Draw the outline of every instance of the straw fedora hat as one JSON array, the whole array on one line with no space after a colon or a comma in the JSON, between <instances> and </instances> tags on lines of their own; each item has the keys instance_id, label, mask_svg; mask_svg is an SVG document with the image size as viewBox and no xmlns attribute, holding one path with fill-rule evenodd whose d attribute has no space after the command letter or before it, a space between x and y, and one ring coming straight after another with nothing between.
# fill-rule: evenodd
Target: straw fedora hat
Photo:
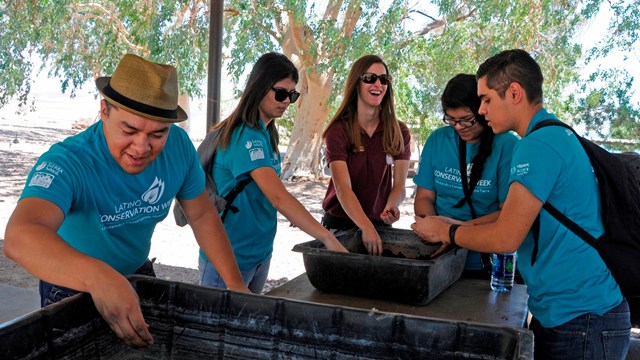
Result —
<instances>
[{"instance_id":1,"label":"straw fedora hat","mask_svg":"<svg viewBox=\"0 0 640 360\"><path fill-rule=\"evenodd\" d=\"M178 105L178 80L176 68L170 65L154 63L132 54L125 54L111 77L100 77L95 80L99 92L104 98L117 107L137 115L153 120L165 122L178 122L187 120L188 116L184 110Z\"/></svg>"}]
</instances>

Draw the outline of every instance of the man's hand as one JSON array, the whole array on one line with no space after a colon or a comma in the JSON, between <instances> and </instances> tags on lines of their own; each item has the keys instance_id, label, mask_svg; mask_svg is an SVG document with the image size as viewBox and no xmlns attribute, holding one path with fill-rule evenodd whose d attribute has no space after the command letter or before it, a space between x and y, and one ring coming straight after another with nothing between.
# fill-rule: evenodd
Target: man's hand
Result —
<instances>
[{"instance_id":1,"label":"man's hand","mask_svg":"<svg viewBox=\"0 0 640 360\"><path fill-rule=\"evenodd\" d=\"M448 217L442 216L431 216L427 218L434 220L437 220L443 223L448 224L462 224L463 222ZM425 219L428 216L420 215L414 217L417 223L412 224L411 227L414 231L423 241L423 242L430 243L429 241L425 241L426 239L422 237L418 231L422 228L423 224L419 225L417 224L419 220ZM430 255L431 258L437 257L439 255L443 252L449 247L449 243L443 243L437 250Z\"/></svg>"},{"instance_id":2,"label":"man's hand","mask_svg":"<svg viewBox=\"0 0 640 360\"><path fill-rule=\"evenodd\" d=\"M383 251L383 246L382 241L379 235L373 226L370 230L366 230L362 229L362 240L368 253L371 255L381 255Z\"/></svg>"},{"instance_id":3,"label":"man's hand","mask_svg":"<svg viewBox=\"0 0 640 360\"><path fill-rule=\"evenodd\" d=\"M149 330L149 326L144 319L141 310L138 296L129 281L119 274L113 275L103 279L97 288L90 292L95 305L98 311L116 334L120 338L128 345L136 347L146 347L153 344L153 338Z\"/></svg>"},{"instance_id":4,"label":"man's hand","mask_svg":"<svg viewBox=\"0 0 640 360\"><path fill-rule=\"evenodd\" d=\"M450 224L442 221L450 218L435 216L426 216L428 217L414 216L415 222L411 225L411 229L420 237L423 242L428 243L440 243L448 244L448 229Z\"/></svg>"}]
</instances>

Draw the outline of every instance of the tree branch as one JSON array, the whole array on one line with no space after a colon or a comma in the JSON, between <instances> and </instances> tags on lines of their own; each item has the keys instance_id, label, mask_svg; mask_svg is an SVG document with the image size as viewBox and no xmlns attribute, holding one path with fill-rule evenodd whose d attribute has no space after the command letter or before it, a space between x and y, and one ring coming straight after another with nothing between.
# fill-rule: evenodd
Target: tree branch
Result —
<instances>
[{"instance_id":1,"label":"tree branch","mask_svg":"<svg viewBox=\"0 0 640 360\"><path fill-rule=\"evenodd\" d=\"M324 21L325 20L336 20L338 15L339 15L339 11L343 3L343 1L335 0L329 0L323 16Z\"/></svg>"},{"instance_id":2,"label":"tree branch","mask_svg":"<svg viewBox=\"0 0 640 360\"><path fill-rule=\"evenodd\" d=\"M344 15L344 19L341 28L342 36L350 40L358 20L362 12L361 3L359 0L350 0L346 11ZM344 51L344 46L336 46L328 51L327 52L325 58L332 58L343 51Z\"/></svg>"},{"instance_id":3,"label":"tree branch","mask_svg":"<svg viewBox=\"0 0 640 360\"><path fill-rule=\"evenodd\" d=\"M413 11L416 12L432 20L432 22L428 24L415 34L421 36L425 35L432 31L440 28L446 25L446 21L442 19L438 19L416 10ZM471 9L470 11L455 18L453 22L458 22L463 21L470 17L474 15L477 9Z\"/></svg>"},{"instance_id":4,"label":"tree branch","mask_svg":"<svg viewBox=\"0 0 640 360\"><path fill-rule=\"evenodd\" d=\"M130 48L138 52L146 55L148 51L147 47L140 46L133 43L129 40L130 34L126 29L123 23L108 10L100 4L94 3L86 3L84 4L77 4L73 5L75 10L72 15L72 18L85 19L95 19L109 25L117 34L120 39ZM102 16L91 14L82 14L81 12L86 9L99 12Z\"/></svg>"},{"instance_id":5,"label":"tree branch","mask_svg":"<svg viewBox=\"0 0 640 360\"><path fill-rule=\"evenodd\" d=\"M299 50L298 54L306 65L307 58L306 51L308 48L308 43L314 39L313 34L305 23L298 25L297 26L294 20L294 16L292 12L288 11L287 13L289 25L289 32L295 46Z\"/></svg>"},{"instance_id":6,"label":"tree branch","mask_svg":"<svg viewBox=\"0 0 640 360\"><path fill-rule=\"evenodd\" d=\"M429 15L416 10L412 11L418 13L433 20L429 24L425 25L419 32L414 33L415 37L423 36L433 31L443 27L448 23L442 19L437 19ZM453 22L463 21L469 18L475 14L476 10L477 9L473 9L468 12L462 15L455 18ZM398 45L399 48L403 48L409 44L414 38L411 38L404 41Z\"/></svg>"},{"instance_id":7,"label":"tree branch","mask_svg":"<svg viewBox=\"0 0 640 360\"><path fill-rule=\"evenodd\" d=\"M362 11L359 0L351 0L348 5L347 10L345 14L344 21L341 29L344 36L351 39L352 34L360 15L361 15Z\"/></svg>"},{"instance_id":8,"label":"tree branch","mask_svg":"<svg viewBox=\"0 0 640 360\"><path fill-rule=\"evenodd\" d=\"M430 19L433 21L436 21L437 19L419 10L412 10L408 13L417 13Z\"/></svg>"}]
</instances>

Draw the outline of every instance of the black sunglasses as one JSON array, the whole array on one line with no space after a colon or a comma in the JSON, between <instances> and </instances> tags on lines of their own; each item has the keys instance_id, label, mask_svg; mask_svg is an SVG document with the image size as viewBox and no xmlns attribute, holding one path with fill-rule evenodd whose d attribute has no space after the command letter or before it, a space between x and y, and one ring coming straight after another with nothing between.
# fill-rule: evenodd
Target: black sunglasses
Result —
<instances>
[{"instance_id":1,"label":"black sunglasses","mask_svg":"<svg viewBox=\"0 0 640 360\"><path fill-rule=\"evenodd\" d=\"M383 85L387 85L391 83L392 77L391 75L385 74L378 75L373 73L365 73L359 78L361 79L363 83L369 84L373 84L379 79L381 84Z\"/></svg>"},{"instance_id":2,"label":"black sunglasses","mask_svg":"<svg viewBox=\"0 0 640 360\"><path fill-rule=\"evenodd\" d=\"M272 87L271 90L275 91L275 99L280 102L284 102L286 98L289 98L290 102L291 103L295 103L299 97L300 93L294 90L290 92L285 89Z\"/></svg>"}]
</instances>

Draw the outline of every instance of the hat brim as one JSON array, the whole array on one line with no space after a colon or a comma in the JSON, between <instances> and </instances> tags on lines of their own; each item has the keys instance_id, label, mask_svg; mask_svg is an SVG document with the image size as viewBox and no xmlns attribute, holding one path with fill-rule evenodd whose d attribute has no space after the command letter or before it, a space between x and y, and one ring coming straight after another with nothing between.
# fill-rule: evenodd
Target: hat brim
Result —
<instances>
[{"instance_id":1,"label":"hat brim","mask_svg":"<svg viewBox=\"0 0 640 360\"><path fill-rule=\"evenodd\" d=\"M105 94L104 90L109 84L111 77L98 77L95 81L98 90L101 95L112 104L117 107L124 110L151 120L174 123L185 121L189 118L187 114L178 104L175 113L175 117L171 117L159 116L142 111L130 105L125 104L121 101L118 101Z\"/></svg>"}]
</instances>

